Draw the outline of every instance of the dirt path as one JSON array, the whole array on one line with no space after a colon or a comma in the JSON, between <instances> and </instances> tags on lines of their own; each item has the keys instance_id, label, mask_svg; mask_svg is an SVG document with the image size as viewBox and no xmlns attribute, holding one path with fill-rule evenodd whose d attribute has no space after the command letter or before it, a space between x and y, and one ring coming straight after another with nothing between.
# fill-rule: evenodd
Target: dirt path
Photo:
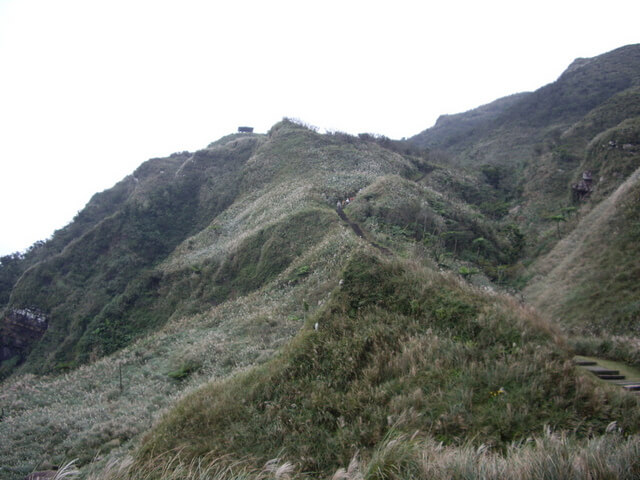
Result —
<instances>
[{"instance_id":1,"label":"dirt path","mask_svg":"<svg viewBox=\"0 0 640 480\"><path fill-rule=\"evenodd\" d=\"M388 249L368 239L361 228L357 223L351 221L348 217L344 212L342 208L337 208L336 210L340 218L347 223L358 237L363 239L369 243L372 246L380 251L384 254L390 256L392 255L392 252Z\"/></svg>"}]
</instances>

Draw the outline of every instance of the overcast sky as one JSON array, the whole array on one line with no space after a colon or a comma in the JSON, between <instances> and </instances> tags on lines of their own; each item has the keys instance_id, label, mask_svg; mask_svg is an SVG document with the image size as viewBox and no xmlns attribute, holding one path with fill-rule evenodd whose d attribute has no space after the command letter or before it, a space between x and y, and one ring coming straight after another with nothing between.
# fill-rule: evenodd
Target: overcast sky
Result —
<instances>
[{"instance_id":1,"label":"overcast sky","mask_svg":"<svg viewBox=\"0 0 640 480\"><path fill-rule=\"evenodd\" d=\"M464 111L512 93L534 90L555 80L576 57L591 57L640 40L639 1L420 1L306 1L19 0L0 0L0 255L24 249L68 223L94 193L109 188L147 159L185 150L196 150L244 125L254 126L257 132L265 132L284 116L295 117L324 129L383 134L393 138L409 137L433 125L439 114Z\"/></svg>"}]
</instances>

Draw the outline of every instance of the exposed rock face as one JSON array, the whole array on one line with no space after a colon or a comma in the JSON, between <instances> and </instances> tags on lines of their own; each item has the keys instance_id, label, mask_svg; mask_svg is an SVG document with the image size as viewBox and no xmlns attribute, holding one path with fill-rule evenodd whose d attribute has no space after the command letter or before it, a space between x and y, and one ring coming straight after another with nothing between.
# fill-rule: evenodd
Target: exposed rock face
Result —
<instances>
[{"instance_id":1,"label":"exposed rock face","mask_svg":"<svg viewBox=\"0 0 640 480\"><path fill-rule=\"evenodd\" d=\"M591 171L585 171L582 175L582 180L576 184L573 184L572 187L574 199L578 200L582 200L588 196L593 190L593 179Z\"/></svg>"},{"instance_id":2,"label":"exposed rock face","mask_svg":"<svg viewBox=\"0 0 640 480\"><path fill-rule=\"evenodd\" d=\"M48 318L43 313L32 309L25 308L10 310L5 317L0 320L0 363L17 355L23 357L31 345L36 341L40 339L48 327Z\"/></svg>"}]
</instances>

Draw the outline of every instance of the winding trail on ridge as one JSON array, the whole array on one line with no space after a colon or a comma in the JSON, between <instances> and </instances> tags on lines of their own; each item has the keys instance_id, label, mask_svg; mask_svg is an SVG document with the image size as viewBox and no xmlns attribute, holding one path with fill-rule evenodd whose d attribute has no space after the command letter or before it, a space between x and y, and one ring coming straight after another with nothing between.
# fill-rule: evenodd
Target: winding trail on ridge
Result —
<instances>
[{"instance_id":1,"label":"winding trail on ridge","mask_svg":"<svg viewBox=\"0 0 640 480\"><path fill-rule=\"evenodd\" d=\"M358 237L363 239L369 243L372 246L380 251L387 256L391 256L392 252L388 249L368 239L365 235L361 227L356 223L351 221L348 217L344 212L342 208L336 208L338 215L343 221L347 223Z\"/></svg>"}]
</instances>

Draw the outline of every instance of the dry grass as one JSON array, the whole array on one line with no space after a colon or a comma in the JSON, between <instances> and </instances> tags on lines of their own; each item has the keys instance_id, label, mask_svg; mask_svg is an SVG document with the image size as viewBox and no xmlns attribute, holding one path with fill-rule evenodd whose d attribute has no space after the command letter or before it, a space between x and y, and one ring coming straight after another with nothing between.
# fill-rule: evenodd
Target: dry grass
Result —
<instances>
[{"instance_id":1,"label":"dry grass","mask_svg":"<svg viewBox=\"0 0 640 480\"><path fill-rule=\"evenodd\" d=\"M613 420L634 432L638 402L630 395L576 374L561 334L530 309L505 296L470 287L454 274L439 274L412 261L386 261L361 253L355 254L344 273L342 288L333 294L329 303L310 321L319 323L319 330L305 329L272 361L221 382L212 382L182 399L145 438L138 465L144 465L156 453L180 447L183 462L206 455L231 455L233 459L250 457L254 467L276 455L299 465L302 470L325 475L347 461L356 449L360 449L364 458L372 453L391 429L406 434L418 430L451 445L481 444L498 450L537 433L545 422L583 437L599 433Z\"/></svg>"},{"instance_id":2,"label":"dry grass","mask_svg":"<svg viewBox=\"0 0 640 480\"><path fill-rule=\"evenodd\" d=\"M150 426L156 416L183 394L203 382L266 360L302 327L303 319L326 301L337 280L338 273L359 241L341 225L336 214L335 221L316 244L310 245L280 274L254 292L208 309L194 304L196 315L189 313L191 299L187 297L161 330L113 355L61 376L18 376L3 383L0 399L6 417L0 424L0 463L26 473L39 462L58 463L77 455L84 464L95 456L127 449L136 438ZM289 122L276 126L269 138L256 140L255 154L247 162L236 201L213 219L208 228L185 240L158 268L166 274L198 268L204 263L228 258L244 240L304 209L332 209L336 198L353 193L372 182L380 175L404 171L413 167L400 156L369 143L357 142L344 148L336 139L318 134ZM224 156L224 150L242 148L241 141L233 140L209 148ZM182 165L179 175L207 166L198 164L194 156ZM167 373L191 372L183 381L175 381ZM204 154L198 162L211 162ZM122 370L122 389L119 379Z\"/></svg>"},{"instance_id":3,"label":"dry grass","mask_svg":"<svg viewBox=\"0 0 640 480\"><path fill-rule=\"evenodd\" d=\"M621 326L607 325L608 321L606 317L612 315L612 304L633 301L633 293L628 291L628 281L622 284L616 284L616 279L624 269L638 268L634 258L626 258L624 251L618 253L619 246L615 241L627 230L621 231L618 224L624 214L625 204L637 201L630 197L631 192L638 189L640 178L640 169L637 169L611 196L604 200L582 219L574 230L557 244L551 252L538 260L530 269L537 274L524 291L526 298L551 318L557 318L561 325L572 327L578 331L586 331L590 328L606 327L604 331L633 332L633 325ZM592 298L584 298L584 309L579 303L580 290L585 288L592 293Z\"/></svg>"},{"instance_id":4,"label":"dry grass","mask_svg":"<svg viewBox=\"0 0 640 480\"><path fill-rule=\"evenodd\" d=\"M625 453L638 448L635 437L626 441L613 435L581 443L567 436L548 434L534 441L493 452L486 445L504 445L514 438L524 438L540 427L540 419L588 434L600 430L603 420L620 414L621 405L637 406L620 392L615 394L575 375L561 334L533 311L506 297L471 288L456 275L435 273L415 261L394 261L373 283L357 271L341 290L335 290L344 265L359 252L370 248L339 223L337 218L320 241L310 246L281 273L251 293L195 314L175 313L163 328L114 355L58 377L20 376L3 383L0 401L7 417L0 424L0 463L27 474L38 462L61 463L65 458L80 457L80 465L95 460L92 479L308 478L301 469L313 460L279 453L287 438L303 450L316 441L336 466L349 464L335 473L334 478L541 478L570 456L570 472L611 471L628 459L622 454L609 466L603 453L614 446ZM371 143L354 141L346 147L334 139L285 123L277 127L248 162L242 191L235 203L211 221L210 226L181 244L159 267L168 274L230 257L245 239L303 209L330 209L340 199L365 187L364 193L388 188L417 189L434 202L442 199L437 193L397 177L413 168L406 160ZM279 420L268 424L268 458L279 457L261 466L255 455L219 456L220 452L185 459L182 450L133 462L127 455L153 424L162 426L161 416L186 419L193 424L209 414L201 407L198 417L183 416L194 405L246 408L238 401L251 396L244 386L279 390L286 402L276 406L268 397L250 413L260 416L265 408ZM346 404L333 387L344 380L302 371L304 365L283 363L300 346L320 349L298 353L297 359L329 372L340 368L353 375ZM298 333L313 314L321 323L320 333L305 331L275 360L271 358ZM330 425L314 439L294 436L318 423ZM469 216L474 212L454 199L445 199L451 207ZM266 372L274 378L273 385L249 384ZM327 325L353 333L322 336ZM243 433L241 424L233 434L221 430L223 443ZM195 426L210 433L221 426L214 421ZM298 366L301 370L300 385L287 384ZM405 433L382 439L392 425ZM185 372L184 380L171 379L169 372ZM393 277L390 292L376 290ZM364 444L361 457L348 458ZM402 192L391 199L402 203ZM410 436L417 428L426 433ZM225 392L227 385L241 388ZM348 324L356 317L361 324Z\"/></svg>"},{"instance_id":5,"label":"dry grass","mask_svg":"<svg viewBox=\"0 0 640 480\"><path fill-rule=\"evenodd\" d=\"M302 327L304 317L326 302L344 262L358 242L348 231L339 227L311 248L276 279L264 288L250 294L222 304L198 315L176 317L157 332L110 357L102 359L61 376L55 377L26 375L13 378L5 382L0 393L0 404L4 408L5 418L0 424L0 463L27 474L40 463L60 464L67 458L80 457L80 465L92 460L96 455L119 454L128 450L137 437L151 426L156 417L186 392L213 378L218 378L268 359ZM200 369L182 381L172 380L167 374L190 362L199 365ZM289 285L288 280L301 265L310 265L310 274ZM122 368L123 390L118 382ZM305 302L311 307L308 313L304 308Z\"/></svg>"},{"instance_id":6,"label":"dry grass","mask_svg":"<svg viewBox=\"0 0 640 480\"><path fill-rule=\"evenodd\" d=\"M626 437L615 431L584 441L577 441L561 433L554 433L549 427L542 434L511 445L505 452L496 452L484 445L446 446L432 438L415 435L389 435L371 455L364 457L356 452L346 468L338 468L333 475L324 477L312 476L300 471L299 466L279 459L270 460L262 467L253 467L246 461L229 462L226 458L203 457L183 464L177 454L168 454L155 458L142 467L135 465L131 458L110 462L102 471L91 473L87 478L91 480L179 480L272 480L327 478L334 480L450 480L455 479L476 480L563 480L606 479L627 480L636 479L640 473L640 436Z\"/></svg>"}]
</instances>

